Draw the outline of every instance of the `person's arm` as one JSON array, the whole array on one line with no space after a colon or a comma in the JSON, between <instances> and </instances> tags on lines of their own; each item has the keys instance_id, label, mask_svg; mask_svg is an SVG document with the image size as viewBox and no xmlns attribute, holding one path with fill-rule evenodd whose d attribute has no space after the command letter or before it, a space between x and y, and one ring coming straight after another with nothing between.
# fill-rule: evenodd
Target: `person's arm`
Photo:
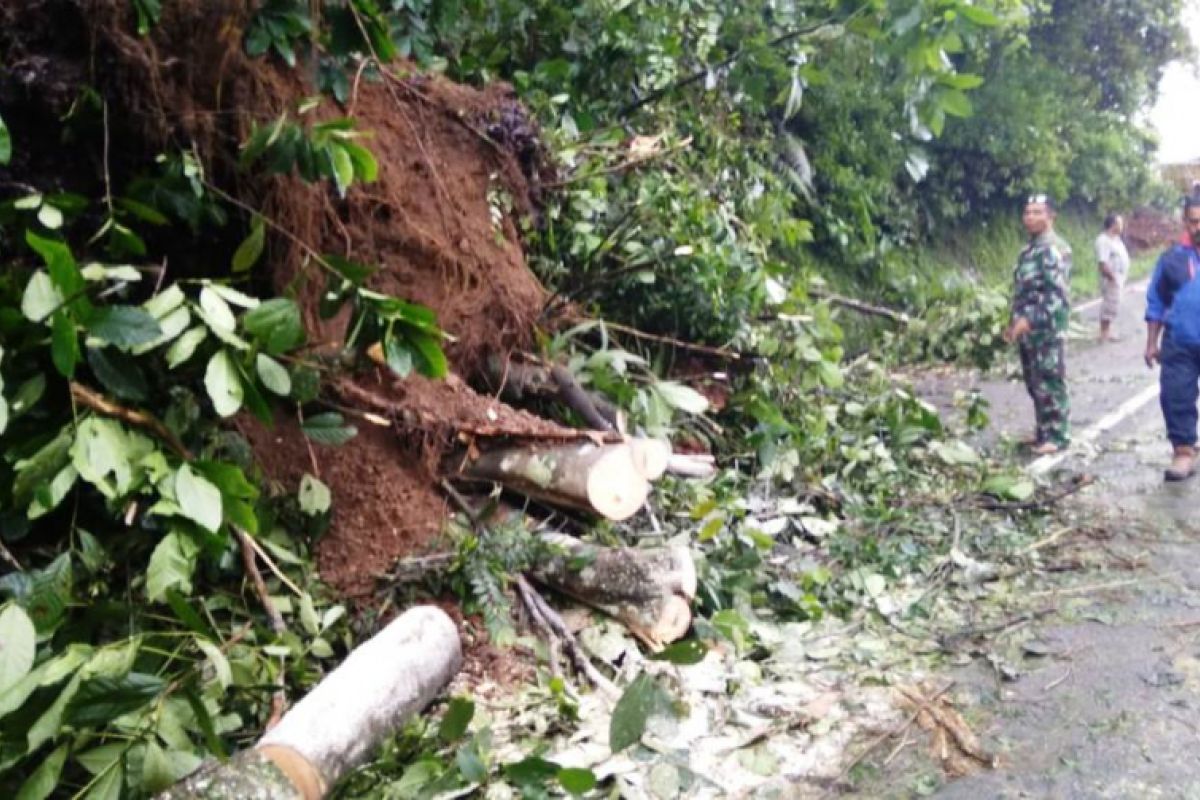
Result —
<instances>
[{"instance_id":1,"label":"person's arm","mask_svg":"<svg viewBox=\"0 0 1200 800\"><path fill-rule=\"evenodd\" d=\"M1159 361L1160 353L1160 339L1168 306L1164 301L1161 285L1163 279L1165 254L1158 261L1146 291L1146 305L1145 320L1147 324L1147 339L1144 354L1145 362L1149 368Z\"/></svg>"},{"instance_id":2,"label":"person's arm","mask_svg":"<svg viewBox=\"0 0 1200 800\"><path fill-rule=\"evenodd\" d=\"M1115 280L1116 276L1112 266L1112 260L1113 256L1112 249L1101 239L1097 241L1096 248L1097 258L1100 272L1103 278L1110 280Z\"/></svg>"},{"instance_id":3,"label":"person's arm","mask_svg":"<svg viewBox=\"0 0 1200 800\"><path fill-rule=\"evenodd\" d=\"M1046 262L1048 254L1044 247L1033 256L1036 260L1036 269L1025 271L1018 268L1015 279L1013 303L1010 325L1003 336L1007 342L1017 341L1039 324L1044 325L1046 321L1047 279L1048 270Z\"/></svg>"}]
</instances>

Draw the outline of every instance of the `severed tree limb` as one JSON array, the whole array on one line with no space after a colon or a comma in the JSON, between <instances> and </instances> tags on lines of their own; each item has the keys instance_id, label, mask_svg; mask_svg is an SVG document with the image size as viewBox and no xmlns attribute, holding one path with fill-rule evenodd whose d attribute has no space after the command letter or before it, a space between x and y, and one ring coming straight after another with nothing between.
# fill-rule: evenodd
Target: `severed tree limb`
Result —
<instances>
[{"instance_id":1,"label":"severed tree limb","mask_svg":"<svg viewBox=\"0 0 1200 800\"><path fill-rule=\"evenodd\" d=\"M494 356L487 361L491 384L498 387L502 398L511 403L527 402L532 398L545 398L559 400L573 408L584 418L593 429L607 431L624 431L626 426L625 411L599 393L582 388L567 369L557 366L552 368L566 373L561 376L552 373L551 369L540 364L510 359L506 361Z\"/></svg>"},{"instance_id":2,"label":"severed tree limb","mask_svg":"<svg viewBox=\"0 0 1200 800\"><path fill-rule=\"evenodd\" d=\"M186 461L191 461L194 457L174 433L163 423L149 413L124 407L110 400L80 383L72 381L69 385L71 396L74 401L99 413L150 431L167 445L178 455Z\"/></svg>"},{"instance_id":3,"label":"severed tree limb","mask_svg":"<svg viewBox=\"0 0 1200 800\"><path fill-rule=\"evenodd\" d=\"M710 455L674 454L669 456L665 472L681 477L696 478L707 478L715 474L717 470L714 457Z\"/></svg>"},{"instance_id":4,"label":"severed tree limb","mask_svg":"<svg viewBox=\"0 0 1200 800\"><path fill-rule=\"evenodd\" d=\"M550 630L563 644L576 666L588 679L591 683L611 698L620 694L615 685L596 669L583 651L575 637L560 616L529 583L523 575L516 575L516 582L523 599L531 609L540 623Z\"/></svg>"},{"instance_id":5,"label":"severed tree limb","mask_svg":"<svg viewBox=\"0 0 1200 800\"><path fill-rule=\"evenodd\" d=\"M610 548L593 545L560 533L544 532L539 537L561 553L544 560L531 572L538 581L615 618L651 649L657 650L685 635L690 627L692 618L691 605L697 591L697 578L694 563L686 547L656 548Z\"/></svg>"},{"instance_id":6,"label":"severed tree limb","mask_svg":"<svg viewBox=\"0 0 1200 800\"><path fill-rule=\"evenodd\" d=\"M629 443L598 445L591 442L570 442L559 444L542 444L499 448L484 452L461 469L459 477L497 482L508 488L546 502L584 510L618 521L629 518L641 508L649 494L650 485Z\"/></svg>"},{"instance_id":7,"label":"severed tree limb","mask_svg":"<svg viewBox=\"0 0 1200 800\"><path fill-rule=\"evenodd\" d=\"M410 609L354 651L299 702L253 748L237 754L225 764L212 759L187 778L159 796L164 800L241 800L248 797L268 800L320 800L349 771L366 760L381 742L432 701L458 671L463 657L456 625L442 610L429 606Z\"/></svg>"},{"instance_id":8,"label":"severed tree limb","mask_svg":"<svg viewBox=\"0 0 1200 800\"><path fill-rule=\"evenodd\" d=\"M710 355L731 361L738 361L749 356L729 349L693 343L670 337L650 333L628 326L608 321L600 321L601 324L610 329L637 338L671 346L677 348ZM575 315L566 318L572 322L583 322L594 321L589 318Z\"/></svg>"},{"instance_id":9,"label":"severed tree limb","mask_svg":"<svg viewBox=\"0 0 1200 800\"><path fill-rule=\"evenodd\" d=\"M881 317L905 326L911 322L907 314L891 309L870 304L856 299L850 298L818 288L810 287L807 291L811 297L827 300L832 303L866 315Z\"/></svg>"},{"instance_id":10,"label":"severed tree limb","mask_svg":"<svg viewBox=\"0 0 1200 800\"><path fill-rule=\"evenodd\" d=\"M606 431L616 430L615 425L600 412L591 395L582 388L569 369L556 363L551 368L551 374L559 390L559 395L571 408L575 410L592 429Z\"/></svg>"}]
</instances>

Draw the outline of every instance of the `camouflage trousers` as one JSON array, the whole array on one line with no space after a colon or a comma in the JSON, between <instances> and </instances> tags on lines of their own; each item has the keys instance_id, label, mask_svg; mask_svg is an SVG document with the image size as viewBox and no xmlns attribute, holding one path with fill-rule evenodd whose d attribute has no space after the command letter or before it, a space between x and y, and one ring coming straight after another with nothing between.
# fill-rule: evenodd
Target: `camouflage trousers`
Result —
<instances>
[{"instance_id":1,"label":"camouflage trousers","mask_svg":"<svg viewBox=\"0 0 1200 800\"><path fill-rule=\"evenodd\" d=\"M1039 442L1051 442L1061 446L1067 444L1070 438L1069 417L1069 397L1066 379L1064 347L1064 337L1052 334L1030 334L1021 339L1019 349L1024 382L1034 405L1036 424L1036 437Z\"/></svg>"}]
</instances>

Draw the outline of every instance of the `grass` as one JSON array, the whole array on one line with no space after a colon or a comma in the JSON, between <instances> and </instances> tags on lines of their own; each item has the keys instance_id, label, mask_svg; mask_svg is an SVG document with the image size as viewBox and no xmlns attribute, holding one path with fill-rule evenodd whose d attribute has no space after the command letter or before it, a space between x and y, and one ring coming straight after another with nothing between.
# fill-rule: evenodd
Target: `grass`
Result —
<instances>
[{"instance_id":1,"label":"grass","mask_svg":"<svg viewBox=\"0 0 1200 800\"><path fill-rule=\"evenodd\" d=\"M960 229L943 238L941 245L926 253L934 273L961 269L987 286L1007 287L1017 256L1028 239L1017 217L1010 220L982 222L973 227ZM1056 230L1070 244L1074 259L1071 280L1072 302L1078 302L1100 296L1099 273L1094 255L1094 241L1101 228L1101 217L1074 213L1063 213L1057 219ZM1146 276L1151 272L1158 254L1155 250L1132 255L1129 277L1130 282Z\"/></svg>"}]
</instances>

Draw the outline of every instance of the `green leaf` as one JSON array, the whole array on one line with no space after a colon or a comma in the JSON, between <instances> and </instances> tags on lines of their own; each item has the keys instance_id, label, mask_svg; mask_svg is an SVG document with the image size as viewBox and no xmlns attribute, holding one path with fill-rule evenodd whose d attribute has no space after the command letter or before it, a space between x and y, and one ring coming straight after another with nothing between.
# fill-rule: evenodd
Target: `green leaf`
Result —
<instances>
[{"instance_id":1,"label":"green leaf","mask_svg":"<svg viewBox=\"0 0 1200 800\"><path fill-rule=\"evenodd\" d=\"M291 379L286 369L276 361L263 353L259 353L256 357L256 371L264 386L273 393L285 397L291 393Z\"/></svg>"},{"instance_id":2,"label":"green leaf","mask_svg":"<svg viewBox=\"0 0 1200 800\"><path fill-rule=\"evenodd\" d=\"M174 484L176 499L183 515L210 532L217 532L223 520L221 492L218 488L185 464L177 471Z\"/></svg>"},{"instance_id":3,"label":"green leaf","mask_svg":"<svg viewBox=\"0 0 1200 800\"><path fill-rule=\"evenodd\" d=\"M340 143L331 143L328 147L328 152L332 163L335 185L340 196L345 196L347 190L353 182L355 173L353 160Z\"/></svg>"},{"instance_id":4,"label":"green leaf","mask_svg":"<svg viewBox=\"0 0 1200 800\"><path fill-rule=\"evenodd\" d=\"M131 352L135 355L141 355L175 339L187 329L191 322L191 315L187 308L181 307L173 310L164 316L160 317L156 316L161 329L161 335L154 340L132 347Z\"/></svg>"},{"instance_id":5,"label":"green leaf","mask_svg":"<svg viewBox=\"0 0 1200 800\"><path fill-rule=\"evenodd\" d=\"M320 480L305 472L302 478L299 489L298 498L301 511L311 516L315 516L326 512L330 509L332 500L330 489Z\"/></svg>"},{"instance_id":6,"label":"green leaf","mask_svg":"<svg viewBox=\"0 0 1200 800\"><path fill-rule=\"evenodd\" d=\"M86 283L80 272L68 245L60 240L40 236L31 229L27 229L25 238L27 244L41 256L47 267L53 283L64 296L72 297L84 290Z\"/></svg>"},{"instance_id":7,"label":"green leaf","mask_svg":"<svg viewBox=\"0 0 1200 800\"><path fill-rule=\"evenodd\" d=\"M616 753L639 741L650 716L669 706L670 699L650 675L643 673L638 676L626 689L615 706L611 720L609 734L609 745L612 752Z\"/></svg>"},{"instance_id":8,"label":"green leaf","mask_svg":"<svg viewBox=\"0 0 1200 800\"><path fill-rule=\"evenodd\" d=\"M162 539L152 553L148 567L146 587L147 597L153 602L163 601L167 589L176 589L186 597L192 590L192 576L195 569L199 548L189 535L178 532L171 532Z\"/></svg>"},{"instance_id":9,"label":"green leaf","mask_svg":"<svg viewBox=\"0 0 1200 800\"><path fill-rule=\"evenodd\" d=\"M140 307L130 306L107 306L97 310L87 322L86 329L94 337L123 349L155 341L164 333L157 320L149 313Z\"/></svg>"},{"instance_id":10,"label":"green leaf","mask_svg":"<svg viewBox=\"0 0 1200 800\"><path fill-rule=\"evenodd\" d=\"M62 727L64 714L68 705L79 689L83 679L80 674L76 673L50 706L44 711L28 730L26 735L27 747L27 752L32 752L57 735Z\"/></svg>"},{"instance_id":11,"label":"green leaf","mask_svg":"<svg viewBox=\"0 0 1200 800\"><path fill-rule=\"evenodd\" d=\"M51 357L57 371L63 376L69 379L74 378L75 368L80 359L79 343L75 325L69 314L64 310L60 310L53 315Z\"/></svg>"},{"instance_id":12,"label":"green leaf","mask_svg":"<svg viewBox=\"0 0 1200 800\"><path fill-rule=\"evenodd\" d=\"M195 644L201 649L212 669L214 677L222 689L226 689L233 684L232 669L228 660L224 654L216 645L202 638L195 638Z\"/></svg>"},{"instance_id":13,"label":"green leaf","mask_svg":"<svg viewBox=\"0 0 1200 800\"><path fill-rule=\"evenodd\" d=\"M398 376L402 378L406 377L412 372L414 359L412 350L407 346L407 342L396 336L390 329L383 339L383 348L386 362L389 368Z\"/></svg>"},{"instance_id":14,"label":"green leaf","mask_svg":"<svg viewBox=\"0 0 1200 800\"><path fill-rule=\"evenodd\" d=\"M38 221L46 228L52 230L57 230L62 227L64 220L63 212L54 206L44 202L39 209L37 215Z\"/></svg>"},{"instance_id":15,"label":"green leaf","mask_svg":"<svg viewBox=\"0 0 1200 800\"><path fill-rule=\"evenodd\" d=\"M378 175L378 165L374 156L367 148L352 142L344 142L342 146L351 159L356 177L366 183L374 182Z\"/></svg>"},{"instance_id":16,"label":"green leaf","mask_svg":"<svg viewBox=\"0 0 1200 800\"><path fill-rule=\"evenodd\" d=\"M197 347L207 337L207 328L197 326L186 332L168 348L165 357L169 368L174 369L189 360L195 352Z\"/></svg>"},{"instance_id":17,"label":"green leaf","mask_svg":"<svg viewBox=\"0 0 1200 800\"><path fill-rule=\"evenodd\" d=\"M214 333L232 333L236 328L236 319L226 300L211 286L205 286L200 293L199 299L202 317Z\"/></svg>"},{"instance_id":18,"label":"green leaf","mask_svg":"<svg viewBox=\"0 0 1200 800\"><path fill-rule=\"evenodd\" d=\"M661 651L650 656L652 660L666 661L677 665L691 665L699 663L704 659L708 651L707 645L696 639L689 639L673 643Z\"/></svg>"},{"instance_id":19,"label":"green leaf","mask_svg":"<svg viewBox=\"0 0 1200 800\"><path fill-rule=\"evenodd\" d=\"M62 745L51 753L26 780L22 785L17 794L15 800L44 800L53 792L57 785L69 751L69 745Z\"/></svg>"},{"instance_id":20,"label":"green leaf","mask_svg":"<svg viewBox=\"0 0 1200 800\"><path fill-rule=\"evenodd\" d=\"M142 778L142 789L152 795L164 790L172 785L176 779L173 772L172 767L164 752L154 740L147 742L143 761Z\"/></svg>"},{"instance_id":21,"label":"green leaf","mask_svg":"<svg viewBox=\"0 0 1200 800\"><path fill-rule=\"evenodd\" d=\"M218 415L222 417L232 416L241 408L244 398L244 389L235 363L226 350L221 350L212 356L207 366L204 381L205 387Z\"/></svg>"},{"instance_id":22,"label":"green leaf","mask_svg":"<svg viewBox=\"0 0 1200 800\"><path fill-rule=\"evenodd\" d=\"M407 340L414 348L413 352L417 357L416 361L417 369L425 376L439 379L444 377L448 371L448 362L440 344L440 338L426 333L409 330Z\"/></svg>"},{"instance_id":23,"label":"green leaf","mask_svg":"<svg viewBox=\"0 0 1200 800\"><path fill-rule=\"evenodd\" d=\"M68 464L48 483L38 490L28 508L27 515L30 520L37 519L55 509L67 495L74 486L78 478L78 472L74 467Z\"/></svg>"},{"instance_id":24,"label":"green leaf","mask_svg":"<svg viewBox=\"0 0 1200 800\"><path fill-rule=\"evenodd\" d=\"M445 743L450 743L458 740L465 734L475 712L475 703L468 698L455 696L451 699L447 709L439 725L438 735L440 740Z\"/></svg>"},{"instance_id":25,"label":"green leaf","mask_svg":"<svg viewBox=\"0 0 1200 800\"><path fill-rule=\"evenodd\" d=\"M341 445L356 437L357 429L352 426L345 425L342 415L336 412L328 412L306 418L302 426L302 431L307 438L320 444L335 446Z\"/></svg>"},{"instance_id":26,"label":"green leaf","mask_svg":"<svg viewBox=\"0 0 1200 800\"><path fill-rule=\"evenodd\" d=\"M263 251L265 240L265 229L263 218L259 215L255 215L252 223L250 232L234 253L232 260L232 272L237 273L248 271L259 259Z\"/></svg>"},{"instance_id":27,"label":"green leaf","mask_svg":"<svg viewBox=\"0 0 1200 800\"><path fill-rule=\"evenodd\" d=\"M557 780L564 789L572 795L579 796L591 791L597 784L597 778L591 770L582 768L562 768L557 774Z\"/></svg>"},{"instance_id":28,"label":"green leaf","mask_svg":"<svg viewBox=\"0 0 1200 800\"><path fill-rule=\"evenodd\" d=\"M2 117L0 117L0 166L6 165L10 162L12 154L12 149L11 134Z\"/></svg>"},{"instance_id":29,"label":"green leaf","mask_svg":"<svg viewBox=\"0 0 1200 800\"><path fill-rule=\"evenodd\" d=\"M12 491L14 506L23 507L31 500L34 493L41 485L52 480L71 460L70 452L73 439L73 432L69 427L63 429L58 435L27 459L17 462L15 467L17 474Z\"/></svg>"},{"instance_id":30,"label":"green leaf","mask_svg":"<svg viewBox=\"0 0 1200 800\"><path fill-rule=\"evenodd\" d=\"M18 605L9 603L0 612L0 696L28 674L32 669L36 652L36 632L33 624L26 612Z\"/></svg>"},{"instance_id":31,"label":"green leaf","mask_svg":"<svg viewBox=\"0 0 1200 800\"><path fill-rule=\"evenodd\" d=\"M66 718L72 726L81 727L100 725L137 710L156 700L168 684L165 680L155 675L137 672L115 677L98 677L85 681L72 699L66 712Z\"/></svg>"},{"instance_id":32,"label":"green leaf","mask_svg":"<svg viewBox=\"0 0 1200 800\"><path fill-rule=\"evenodd\" d=\"M659 381L654 384L654 390L672 407L691 414L701 414L708 410L709 402L703 395L688 386L672 381Z\"/></svg>"},{"instance_id":33,"label":"green leaf","mask_svg":"<svg viewBox=\"0 0 1200 800\"><path fill-rule=\"evenodd\" d=\"M504 773L508 780L521 787L541 787L549 780L556 777L561 769L560 765L536 756L530 756L518 762L504 765Z\"/></svg>"},{"instance_id":34,"label":"green leaf","mask_svg":"<svg viewBox=\"0 0 1200 800\"><path fill-rule=\"evenodd\" d=\"M291 299L277 298L262 303L256 308L248 312L242 319L244 330L262 345L268 353L275 355L288 351L303 343L305 337L299 309Z\"/></svg>"},{"instance_id":35,"label":"green leaf","mask_svg":"<svg viewBox=\"0 0 1200 800\"><path fill-rule=\"evenodd\" d=\"M58 288L54 286L49 274L42 270L38 270L31 278L24 291L21 304L21 311L26 318L33 322L43 322L63 304L64 299Z\"/></svg>"},{"instance_id":36,"label":"green leaf","mask_svg":"<svg viewBox=\"0 0 1200 800\"><path fill-rule=\"evenodd\" d=\"M88 365L106 390L123 399L142 403L148 399L150 391L148 381L138 361L125 353L115 350L96 348L89 348L87 354Z\"/></svg>"},{"instance_id":37,"label":"green leaf","mask_svg":"<svg viewBox=\"0 0 1200 800\"><path fill-rule=\"evenodd\" d=\"M122 763L118 762L107 769L92 786L82 800L120 800L124 783L124 767Z\"/></svg>"},{"instance_id":38,"label":"green leaf","mask_svg":"<svg viewBox=\"0 0 1200 800\"><path fill-rule=\"evenodd\" d=\"M972 116L974 112L973 106L969 98L963 92L956 89L946 89L939 94L938 99L940 106L945 113L954 116L964 118Z\"/></svg>"}]
</instances>

